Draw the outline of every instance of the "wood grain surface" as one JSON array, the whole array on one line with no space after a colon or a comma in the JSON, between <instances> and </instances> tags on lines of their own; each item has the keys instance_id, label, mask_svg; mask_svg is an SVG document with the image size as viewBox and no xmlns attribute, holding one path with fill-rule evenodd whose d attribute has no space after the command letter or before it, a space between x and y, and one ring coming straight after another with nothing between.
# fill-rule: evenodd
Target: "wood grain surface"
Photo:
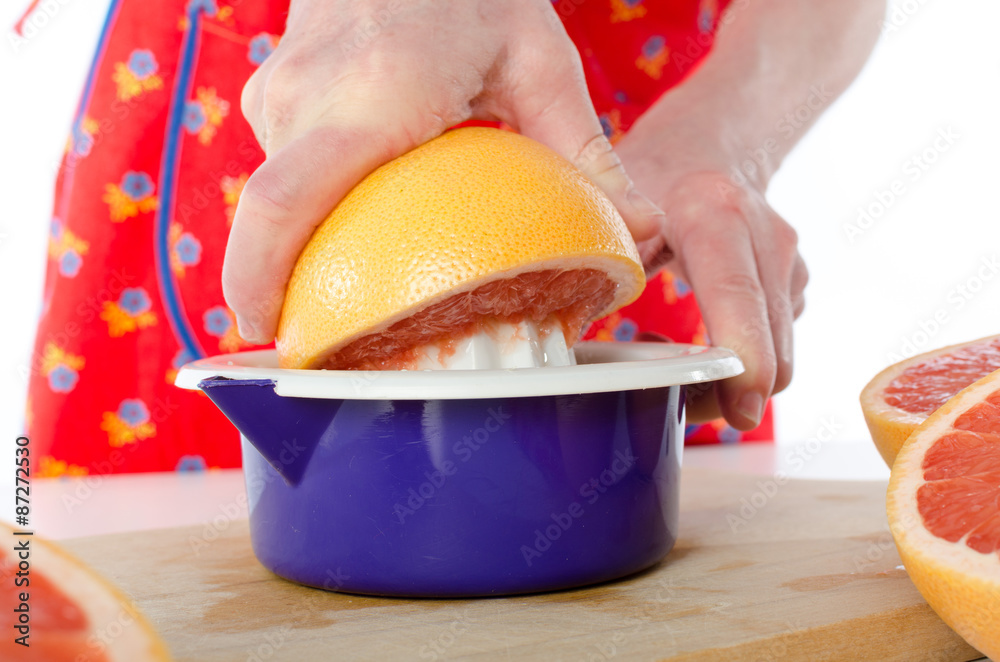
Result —
<instances>
[{"instance_id":1,"label":"wood grain surface","mask_svg":"<svg viewBox=\"0 0 1000 662\"><path fill-rule=\"evenodd\" d=\"M215 525L93 537L67 541L65 546L119 584L156 625L178 660L193 661L462 660L668 660L672 661L883 660L946 662L980 658L932 612L907 577L888 532L884 508L885 482L796 481L685 468L682 483L680 542L664 562L640 575L591 588L521 597L468 600L401 600L330 593L290 584L266 571L252 556L246 520L217 521Z\"/></svg>"}]
</instances>

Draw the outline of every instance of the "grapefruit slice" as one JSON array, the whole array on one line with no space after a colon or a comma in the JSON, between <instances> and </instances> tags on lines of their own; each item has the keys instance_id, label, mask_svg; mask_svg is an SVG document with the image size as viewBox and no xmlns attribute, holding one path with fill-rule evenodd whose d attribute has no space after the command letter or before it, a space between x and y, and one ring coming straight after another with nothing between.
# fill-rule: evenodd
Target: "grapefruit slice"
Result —
<instances>
[{"instance_id":1,"label":"grapefruit slice","mask_svg":"<svg viewBox=\"0 0 1000 662\"><path fill-rule=\"evenodd\" d=\"M315 232L298 259L288 284L276 339L281 368L392 369L412 367L419 347L442 346L499 324L531 321L543 332L562 331L568 347L576 341L584 324L634 300L645 285L642 263L628 229L610 201L582 172L545 146L509 131L477 127L452 130L376 170L351 190Z\"/></svg>"},{"instance_id":2,"label":"grapefruit slice","mask_svg":"<svg viewBox=\"0 0 1000 662\"><path fill-rule=\"evenodd\" d=\"M938 349L916 356L890 366L874 377L863 390L860 397L865 419L873 439L881 455L890 468L903 443L925 419L958 392L980 378L1000 368L1000 335Z\"/></svg>"},{"instance_id":3,"label":"grapefruit slice","mask_svg":"<svg viewBox=\"0 0 1000 662\"><path fill-rule=\"evenodd\" d=\"M0 596L4 608L6 626L0 645L0 660L43 660L48 662L138 662L171 660L166 647L146 620L120 591L85 565L55 545L33 535L16 535L8 525L0 522L0 532L5 542L0 548ZM27 632L27 647L15 642ZM22 551L14 551L19 544ZM26 553L27 559L18 558Z\"/></svg>"},{"instance_id":4,"label":"grapefruit slice","mask_svg":"<svg viewBox=\"0 0 1000 662\"><path fill-rule=\"evenodd\" d=\"M891 470L887 501L889 524L908 574L928 603L946 623L974 647L995 660L1000 659L1000 369L961 391L922 423L904 444Z\"/></svg>"}]
</instances>

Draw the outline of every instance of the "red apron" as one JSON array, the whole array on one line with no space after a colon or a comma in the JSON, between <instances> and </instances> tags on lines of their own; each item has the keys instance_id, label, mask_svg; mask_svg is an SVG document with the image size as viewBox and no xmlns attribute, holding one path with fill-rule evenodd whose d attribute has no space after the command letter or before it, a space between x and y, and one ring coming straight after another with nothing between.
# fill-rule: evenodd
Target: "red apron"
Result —
<instances>
[{"instance_id":1,"label":"red apron","mask_svg":"<svg viewBox=\"0 0 1000 662\"><path fill-rule=\"evenodd\" d=\"M223 298L219 279L228 231L242 186L264 157L239 109L240 90L255 68L270 54L283 31L287 4L215 0L112 0L58 176L49 244L44 304L36 341L26 413L27 428L37 452L36 475L48 476L239 467L238 433L202 393L179 390L172 383L179 366L198 357L247 349ZM609 138L616 140L659 95L682 79L708 50L721 8L716 0L677 2L646 0L556 0L553 4L581 52L593 100ZM586 338L628 340L645 330L682 342L708 343L690 287L665 273L651 280L640 300L591 326ZM772 438L769 408L762 427L744 435L721 422L689 427L689 442Z\"/></svg>"}]
</instances>

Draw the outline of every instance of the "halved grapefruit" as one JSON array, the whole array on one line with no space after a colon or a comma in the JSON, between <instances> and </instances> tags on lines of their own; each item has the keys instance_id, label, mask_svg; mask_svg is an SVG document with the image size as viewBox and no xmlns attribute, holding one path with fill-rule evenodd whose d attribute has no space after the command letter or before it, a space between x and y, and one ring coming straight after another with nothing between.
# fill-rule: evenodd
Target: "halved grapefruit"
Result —
<instances>
[{"instance_id":1,"label":"halved grapefruit","mask_svg":"<svg viewBox=\"0 0 1000 662\"><path fill-rule=\"evenodd\" d=\"M0 646L0 659L54 662L128 662L167 661L171 659L165 645L147 621L120 591L85 565L55 545L34 535L16 535L9 525L0 522L0 533L5 541L0 547L0 596L6 616ZM27 638L21 640L27 647L16 641L27 633Z\"/></svg>"},{"instance_id":2,"label":"halved grapefruit","mask_svg":"<svg viewBox=\"0 0 1000 662\"><path fill-rule=\"evenodd\" d=\"M448 132L381 167L357 185L317 229L298 259L287 288L276 339L280 365L285 368L384 369L412 367L415 348L454 341L492 324L531 321L545 332L563 332L567 347L576 341L584 324L634 300L646 284L641 261L628 229L608 198L576 167L543 145L512 132L488 128L463 128Z\"/></svg>"},{"instance_id":3,"label":"halved grapefruit","mask_svg":"<svg viewBox=\"0 0 1000 662\"><path fill-rule=\"evenodd\" d=\"M928 603L946 623L973 646L994 659L1000 661L1000 369L961 391L922 423L906 441L892 468L887 500L888 519L896 544L909 576Z\"/></svg>"},{"instance_id":4,"label":"halved grapefruit","mask_svg":"<svg viewBox=\"0 0 1000 662\"><path fill-rule=\"evenodd\" d=\"M873 378L862 391L860 398L864 416L874 442L886 463L891 467L897 454L905 441L925 419L958 392L980 378L1000 368L1000 335L942 348L912 357L888 367Z\"/></svg>"}]
</instances>

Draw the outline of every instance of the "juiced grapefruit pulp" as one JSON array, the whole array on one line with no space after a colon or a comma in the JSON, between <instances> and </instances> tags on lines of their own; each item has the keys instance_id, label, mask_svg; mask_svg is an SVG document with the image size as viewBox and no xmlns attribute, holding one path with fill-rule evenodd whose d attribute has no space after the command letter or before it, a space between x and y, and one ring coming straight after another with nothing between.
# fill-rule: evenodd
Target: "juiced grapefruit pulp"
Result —
<instances>
[{"instance_id":1,"label":"juiced grapefruit pulp","mask_svg":"<svg viewBox=\"0 0 1000 662\"><path fill-rule=\"evenodd\" d=\"M526 273L486 283L470 291L453 295L393 324L387 329L358 338L339 351L320 360L317 367L329 369L367 369L376 370L412 368L418 359L415 351L422 346L437 343L453 344L488 327L496 321L515 323L528 320L541 324L543 329L554 327L553 318L561 326L568 347L576 341L584 323L611 303L617 286L602 272L594 269L556 270L551 269Z\"/></svg>"},{"instance_id":2,"label":"juiced grapefruit pulp","mask_svg":"<svg viewBox=\"0 0 1000 662\"><path fill-rule=\"evenodd\" d=\"M1000 550L1000 389L959 416L953 424L955 431L937 440L926 453L923 464L925 482L917 491L918 509L928 530L935 535L951 542L957 542L964 538L967 546L981 553L990 554Z\"/></svg>"},{"instance_id":3,"label":"juiced grapefruit pulp","mask_svg":"<svg viewBox=\"0 0 1000 662\"><path fill-rule=\"evenodd\" d=\"M909 367L893 380L885 390L884 400L890 405L914 414L931 414L956 393L985 375L1000 369L1000 339L993 339L980 344L974 344Z\"/></svg>"},{"instance_id":4,"label":"juiced grapefruit pulp","mask_svg":"<svg viewBox=\"0 0 1000 662\"><path fill-rule=\"evenodd\" d=\"M1000 336L993 336L930 351L910 358L885 368L866 385L860 396L862 409L873 440L888 466L892 467L900 448L917 427L953 396L979 379L1000 368Z\"/></svg>"}]
</instances>

